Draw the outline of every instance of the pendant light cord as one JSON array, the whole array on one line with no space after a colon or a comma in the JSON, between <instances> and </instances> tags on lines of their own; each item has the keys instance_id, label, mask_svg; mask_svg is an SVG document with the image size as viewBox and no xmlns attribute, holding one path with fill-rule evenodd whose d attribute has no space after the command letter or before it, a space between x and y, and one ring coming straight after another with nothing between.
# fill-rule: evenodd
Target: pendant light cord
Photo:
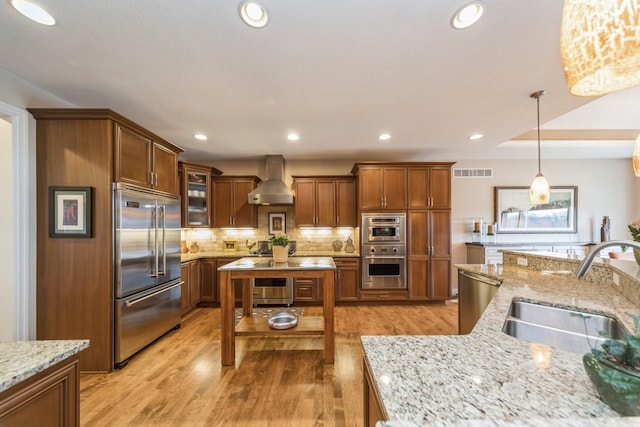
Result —
<instances>
[{"instance_id":1,"label":"pendant light cord","mask_svg":"<svg viewBox=\"0 0 640 427\"><path fill-rule=\"evenodd\" d=\"M537 99L537 139L538 161L538 174L542 173L541 172L541 160L540 139L541 141L540 134L540 96L543 94L539 94L536 99Z\"/></svg>"},{"instance_id":2,"label":"pendant light cord","mask_svg":"<svg viewBox=\"0 0 640 427\"><path fill-rule=\"evenodd\" d=\"M540 146L541 142L540 131L540 97L545 93L544 89L531 94L530 97L537 99L537 138L538 160L538 174L542 173L541 172L541 153Z\"/></svg>"}]
</instances>

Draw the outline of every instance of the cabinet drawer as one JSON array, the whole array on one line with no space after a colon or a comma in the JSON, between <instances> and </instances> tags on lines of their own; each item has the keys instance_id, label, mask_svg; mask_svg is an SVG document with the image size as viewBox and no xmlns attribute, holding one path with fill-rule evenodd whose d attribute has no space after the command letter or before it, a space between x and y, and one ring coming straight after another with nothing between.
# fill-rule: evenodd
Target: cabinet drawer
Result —
<instances>
[{"instance_id":1,"label":"cabinet drawer","mask_svg":"<svg viewBox=\"0 0 640 427\"><path fill-rule=\"evenodd\" d=\"M294 300L314 300L315 298L314 287L309 285L295 285L295 291Z\"/></svg>"},{"instance_id":2,"label":"cabinet drawer","mask_svg":"<svg viewBox=\"0 0 640 427\"><path fill-rule=\"evenodd\" d=\"M337 258L334 258L334 262L337 268L348 269L358 269L359 267L359 259L357 258L348 258L350 259L339 258L335 257Z\"/></svg>"},{"instance_id":3,"label":"cabinet drawer","mask_svg":"<svg viewBox=\"0 0 640 427\"><path fill-rule=\"evenodd\" d=\"M391 301L406 300L408 295L406 290L360 290L360 300L379 301Z\"/></svg>"}]
</instances>

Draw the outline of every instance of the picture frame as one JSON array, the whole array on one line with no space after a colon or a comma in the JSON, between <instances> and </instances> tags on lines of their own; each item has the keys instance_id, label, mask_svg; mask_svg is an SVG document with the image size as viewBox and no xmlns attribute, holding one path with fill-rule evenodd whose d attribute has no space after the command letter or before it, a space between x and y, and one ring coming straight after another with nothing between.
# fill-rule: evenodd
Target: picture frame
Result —
<instances>
[{"instance_id":1,"label":"picture frame","mask_svg":"<svg viewBox=\"0 0 640 427\"><path fill-rule=\"evenodd\" d=\"M77 238L88 238L92 237L92 211L93 187L49 186L49 237L56 238L64 237Z\"/></svg>"},{"instance_id":2,"label":"picture frame","mask_svg":"<svg viewBox=\"0 0 640 427\"><path fill-rule=\"evenodd\" d=\"M562 233L577 233L578 195L578 186L550 186L550 200L548 204L540 205L534 205L530 203L529 187L521 186L510 186L508 187L494 187L494 219L497 224L497 233L501 234Z\"/></svg>"},{"instance_id":3,"label":"picture frame","mask_svg":"<svg viewBox=\"0 0 640 427\"><path fill-rule=\"evenodd\" d=\"M224 240L226 241L223 241L224 248L223 251L226 252L236 252L238 249L238 242L236 241L230 241Z\"/></svg>"},{"instance_id":4,"label":"picture frame","mask_svg":"<svg viewBox=\"0 0 640 427\"><path fill-rule=\"evenodd\" d=\"M268 215L268 227L270 235L282 234L286 234L286 213L278 213L270 212Z\"/></svg>"}]
</instances>

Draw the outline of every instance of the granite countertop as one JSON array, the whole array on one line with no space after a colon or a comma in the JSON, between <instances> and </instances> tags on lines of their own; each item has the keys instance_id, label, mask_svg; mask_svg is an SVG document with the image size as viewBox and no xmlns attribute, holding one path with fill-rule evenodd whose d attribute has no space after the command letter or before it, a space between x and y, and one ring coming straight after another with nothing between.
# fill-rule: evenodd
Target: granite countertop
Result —
<instances>
[{"instance_id":1,"label":"granite countertop","mask_svg":"<svg viewBox=\"0 0 640 427\"><path fill-rule=\"evenodd\" d=\"M562 242L465 242L466 245L471 245L491 247L511 247L534 246L582 246L593 245L596 243L584 241L583 242L566 241Z\"/></svg>"},{"instance_id":2,"label":"granite countertop","mask_svg":"<svg viewBox=\"0 0 640 427\"><path fill-rule=\"evenodd\" d=\"M0 342L0 392L4 391L16 384L32 376L81 351L89 346L89 340L39 340L35 341Z\"/></svg>"},{"instance_id":3,"label":"granite countertop","mask_svg":"<svg viewBox=\"0 0 640 427\"><path fill-rule=\"evenodd\" d=\"M335 270L336 267L332 257L290 257L287 262L276 263L269 257L245 257L218 268L218 271L236 271L259 270L270 270L268 271L283 270Z\"/></svg>"},{"instance_id":4,"label":"granite countertop","mask_svg":"<svg viewBox=\"0 0 640 427\"><path fill-rule=\"evenodd\" d=\"M236 251L232 252L226 251L202 251L194 253L185 253L181 254L181 261L184 262L197 259L206 258L239 258L246 257L250 255L247 251ZM297 250L295 254L290 257L313 257L317 256L324 257L360 257L359 252L348 253L344 252L336 252L331 250L323 251L311 251Z\"/></svg>"},{"instance_id":5,"label":"granite countertop","mask_svg":"<svg viewBox=\"0 0 640 427\"><path fill-rule=\"evenodd\" d=\"M512 299L519 298L559 306L599 312L615 317L629 329L634 329L631 314L639 312L638 308L616 290L613 284L591 282L573 277L548 274L508 265L457 265L461 269L501 279L502 285L471 333L460 336L363 336L362 340L365 356L371 368L375 384L390 421L379 425L397 427L404 426L533 425L537 426L560 425L590 426L595 425L638 425L640 418L622 418L600 400L583 367L582 355L549 348L550 352L540 363L538 346L507 335L501 330Z\"/></svg>"}]
</instances>

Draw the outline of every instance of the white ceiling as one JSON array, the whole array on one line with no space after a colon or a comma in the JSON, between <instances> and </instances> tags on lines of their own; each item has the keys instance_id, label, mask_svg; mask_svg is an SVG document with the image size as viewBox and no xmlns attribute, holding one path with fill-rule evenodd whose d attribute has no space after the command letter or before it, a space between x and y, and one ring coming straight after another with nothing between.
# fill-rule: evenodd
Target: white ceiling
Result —
<instances>
[{"instance_id":1,"label":"white ceiling","mask_svg":"<svg viewBox=\"0 0 640 427\"><path fill-rule=\"evenodd\" d=\"M288 159L437 160L535 158L535 141L510 140L536 127L536 102L528 94L542 88L548 92L540 99L544 158L631 158L632 136L614 141L600 135L596 141L546 141L545 129L595 129L628 130L627 135L640 133L640 86L596 99L575 97L568 94L560 60L559 42L562 2L557 0L516 1L488 0L485 15L478 24L465 30L453 30L449 23L453 13L468 0L262 0L272 18L265 29L252 29L239 20L237 0L112 0L103 2L80 0L38 0L57 20L55 27L40 26L20 16L7 1L0 3L0 68L83 108L111 108L186 150L182 158L189 160L241 159L281 153ZM193 141L194 132L205 132L210 138L204 143ZM294 130L302 137L297 143L288 142L285 135ZM376 138L382 131L392 134L391 140L382 144ZM467 135L478 132L486 134L481 141L470 142Z\"/></svg>"}]
</instances>

